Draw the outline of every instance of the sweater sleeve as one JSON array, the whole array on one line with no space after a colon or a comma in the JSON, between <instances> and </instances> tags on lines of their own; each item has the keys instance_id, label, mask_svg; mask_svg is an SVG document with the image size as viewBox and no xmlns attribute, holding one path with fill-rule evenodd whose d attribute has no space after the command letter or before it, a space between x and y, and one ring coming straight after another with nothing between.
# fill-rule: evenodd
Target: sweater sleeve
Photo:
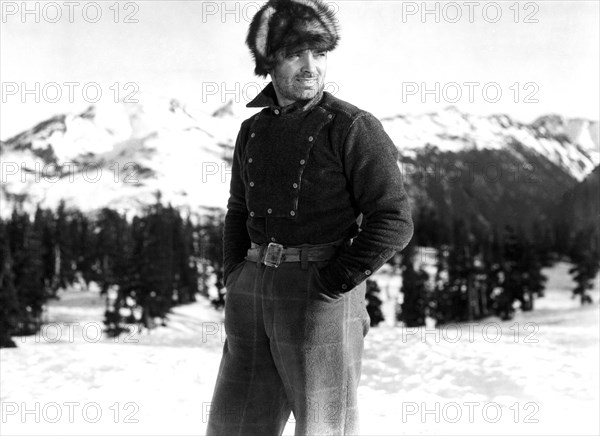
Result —
<instances>
[{"instance_id":1,"label":"sweater sleeve","mask_svg":"<svg viewBox=\"0 0 600 436\"><path fill-rule=\"evenodd\" d=\"M406 248L413 234L413 223L408 198L403 185L402 176L398 163L398 151L379 120L368 112L364 111L357 114L350 126L340 152L345 174L354 200L363 216L361 231L350 246L344 248L336 259L318 271L322 280L333 292L348 292L377 270L398 251Z\"/></svg>"},{"instance_id":2,"label":"sweater sleeve","mask_svg":"<svg viewBox=\"0 0 600 436\"><path fill-rule=\"evenodd\" d=\"M230 194L227 206L227 212L225 218L223 237L223 283L226 283L228 275L234 268L238 264L243 261L249 247L251 243L246 224L248 213L245 196L245 188L241 173L242 169L242 151L246 130L243 123L236 140L233 157L231 173Z\"/></svg>"}]
</instances>

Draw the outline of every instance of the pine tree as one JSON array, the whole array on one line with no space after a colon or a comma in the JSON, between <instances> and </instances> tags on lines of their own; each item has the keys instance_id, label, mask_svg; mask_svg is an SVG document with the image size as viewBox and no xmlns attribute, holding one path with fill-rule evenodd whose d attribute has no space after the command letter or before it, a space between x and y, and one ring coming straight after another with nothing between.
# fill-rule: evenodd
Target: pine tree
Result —
<instances>
[{"instance_id":1,"label":"pine tree","mask_svg":"<svg viewBox=\"0 0 600 436\"><path fill-rule=\"evenodd\" d=\"M503 320L510 320L514 315L514 309L513 304L516 298L523 301L522 291L523 292L522 277L517 265L522 254L522 245L518 237L517 233L512 226L507 225L504 230L503 241L503 262L498 273L498 285L495 289L500 289L500 293L495 296L495 303L496 315Z\"/></svg>"},{"instance_id":2,"label":"pine tree","mask_svg":"<svg viewBox=\"0 0 600 436\"><path fill-rule=\"evenodd\" d=\"M91 242L91 236L89 220L86 216L79 211L74 211L69 224L69 232L71 237L73 252L73 259L75 263L76 270L88 285L88 278L91 272L92 260L95 254L92 252L93 246Z\"/></svg>"},{"instance_id":3,"label":"pine tree","mask_svg":"<svg viewBox=\"0 0 600 436\"><path fill-rule=\"evenodd\" d=\"M91 261L91 270L88 276L88 280L93 280L100 286L102 295L106 294L108 288L118 282L118 269L124 264L123 247L122 242L124 235L127 231L128 225L125 218L120 216L119 213L108 208L102 209L96 222L93 234L94 234L93 249L94 256Z\"/></svg>"},{"instance_id":4,"label":"pine tree","mask_svg":"<svg viewBox=\"0 0 600 436\"><path fill-rule=\"evenodd\" d=\"M118 291L114 302L107 309L107 321L113 323L113 331L109 334L118 335L122 331L133 329L139 330L144 323L141 299L143 298L143 271L142 267L145 263L143 256L145 241L146 222L145 218L135 216L130 225L124 218L121 223L118 239L122 248L119 254L120 264L115 271L116 283Z\"/></svg>"},{"instance_id":5,"label":"pine tree","mask_svg":"<svg viewBox=\"0 0 600 436\"><path fill-rule=\"evenodd\" d=\"M410 327L425 326L426 307L427 305L426 282L429 276L421 267L417 272L414 267L415 259L415 251L414 243L410 242L403 252L402 265L402 291L404 298L400 307L401 311L397 316L398 320L403 322L406 327Z\"/></svg>"},{"instance_id":6,"label":"pine tree","mask_svg":"<svg viewBox=\"0 0 600 436\"><path fill-rule=\"evenodd\" d=\"M378 297L381 291L377 284L374 280L367 279L366 282L366 296L365 296L367 304L366 308L370 318L370 326L373 327L384 321L383 313L381 310L382 300Z\"/></svg>"},{"instance_id":7,"label":"pine tree","mask_svg":"<svg viewBox=\"0 0 600 436\"><path fill-rule=\"evenodd\" d=\"M17 332L19 323L19 304L16 289L14 283L13 266L8 239L8 235L4 221L0 220L0 348L17 347L11 336Z\"/></svg>"},{"instance_id":8,"label":"pine tree","mask_svg":"<svg viewBox=\"0 0 600 436\"><path fill-rule=\"evenodd\" d=\"M449 284L448 291L452 309L452 321L465 321L474 318L473 311L473 307L474 297L472 293L471 280L473 262L470 251L472 239L469 229L463 219L457 219L453 221L453 234L452 245L449 250L447 260L448 264Z\"/></svg>"},{"instance_id":9,"label":"pine tree","mask_svg":"<svg viewBox=\"0 0 600 436\"><path fill-rule=\"evenodd\" d=\"M473 258L473 273L472 284L478 310L475 315L475 319L481 319L487 317L489 314L488 307L489 291L487 285L488 284L485 264L483 252Z\"/></svg>"},{"instance_id":10,"label":"pine tree","mask_svg":"<svg viewBox=\"0 0 600 436\"><path fill-rule=\"evenodd\" d=\"M19 335L28 335L36 333L41 325L41 317L44 305L50 295L45 286L43 274L42 244L39 226L33 226L28 215L14 211L8 226L9 240L14 267L13 270L15 275L14 282L15 286L18 291L19 311Z\"/></svg>"},{"instance_id":11,"label":"pine tree","mask_svg":"<svg viewBox=\"0 0 600 436\"><path fill-rule=\"evenodd\" d=\"M554 245L552 238L551 226L541 219L539 220L534 220L531 226L531 238L534 251L534 256L542 267L548 267L552 265L553 259L556 253L553 253Z\"/></svg>"},{"instance_id":12,"label":"pine tree","mask_svg":"<svg viewBox=\"0 0 600 436\"><path fill-rule=\"evenodd\" d=\"M174 281L174 287L177 292L177 304L183 304L195 301L195 296L198 290L198 276L195 256L194 255L194 230L189 216L184 223L178 212L174 210L173 223L174 236L173 234L175 261L174 268L175 274Z\"/></svg>"},{"instance_id":13,"label":"pine tree","mask_svg":"<svg viewBox=\"0 0 600 436\"><path fill-rule=\"evenodd\" d=\"M172 218L170 207L164 208L160 202L160 197L157 197L157 202L151 208L144 218L145 224L143 228L143 244L140 256L140 287L137 301L142 311L142 323L147 328L153 328L158 318L163 323L166 316L173 304L173 257Z\"/></svg>"},{"instance_id":14,"label":"pine tree","mask_svg":"<svg viewBox=\"0 0 600 436\"><path fill-rule=\"evenodd\" d=\"M432 297L429 301L428 308L431 317L436 321L436 327L453 321L452 304L450 297L450 288L448 267L449 245L442 245L437 252L437 260L435 280Z\"/></svg>"},{"instance_id":15,"label":"pine tree","mask_svg":"<svg viewBox=\"0 0 600 436\"><path fill-rule=\"evenodd\" d=\"M568 222L564 221L564 219L561 219L553 224L553 231L554 251L563 254L568 253L569 249L571 245L571 227Z\"/></svg>"},{"instance_id":16,"label":"pine tree","mask_svg":"<svg viewBox=\"0 0 600 436\"><path fill-rule=\"evenodd\" d=\"M600 256L598 240L599 235L596 226L589 226L576 233L573 245L570 250L571 254L571 259L574 265L569 271L577 285L573 290L573 297L579 296L582 305L588 304L592 304L592 299L588 292L593 286L593 282L600 269Z\"/></svg>"},{"instance_id":17,"label":"pine tree","mask_svg":"<svg viewBox=\"0 0 600 436\"><path fill-rule=\"evenodd\" d=\"M569 273L573 274L573 278L576 283L576 286L573 290L573 297L579 296L582 305L593 303L591 296L588 294L588 290L593 289L593 281L598 273L600 266L598 262L598 254L591 251L590 249L580 254L580 255L575 266L570 269Z\"/></svg>"},{"instance_id":18,"label":"pine tree","mask_svg":"<svg viewBox=\"0 0 600 436\"><path fill-rule=\"evenodd\" d=\"M136 316L136 302L140 279L140 272L133 267L132 263L138 259L139 253L134 252L133 234L132 227L124 216L113 210L104 207L93 226L93 231L87 231L81 236L90 247L91 255L84 260L89 265L85 277L86 282L94 281L100 285L102 294L106 296L106 305L104 322L106 327L106 333L110 336L117 336L121 333L128 330L126 324L138 324L139 320Z\"/></svg>"},{"instance_id":19,"label":"pine tree","mask_svg":"<svg viewBox=\"0 0 600 436\"><path fill-rule=\"evenodd\" d=\"M486 309L486 314L497 314L498 310L498 297L503 291L499 278L499 274L502 270L502 266L504 263L504 250L501 239L499 235L498 229L494 227L486 240L483 251L483 259L485 279L486 297L487 304Z\"/></svg>"},{"instance_id":20,"label":"pine tree","mask_svg":"<svg viewBox=\"0 0 600 436\"><path fill-rule=\"evenodd\" d=\"M523 294L524 300L520 309L526 311L534 309L534 301L536 297L544 297L545 284L547 277L542 274L542 262L539 256L539 252L537 248L526 240L524 245L523 252L519 265L522 276Z\"/></svg>"},{"instance_id":21,"label":"pine tree","mask_svg":"<svg viewBox=\"0 0 600 436\"><path fill-rule=\"evenodd\" d=\"M74 249L73 244L73 236L70 231L70 222L69 214L66 209L65 203L62 199L57 209L54 229L55 231L55 248L57 264L57 269L58 287L66 288L75 282L75 261L73 253Z\"/></svg>"},{"instance_id":22,"label":"pine tree","mask_svg":"<svg viewBox=\"0 0 600 436\"><path fill-rule=\"evenodd\" d=\"M38 205L36 209L34 221L36 227L41 237L41 250L40 255L43 263L42 274L45 286L53 296L57 289L56 263L54 224L54 216L51 210L43 209Z\"/></svg>"},{"instance_id":23,"label":"pine tree","mask_svg":"<svg viewBox=\"0 0 600 436\"><path fill-rule=\"evenodd\" d=\"M101 231L113 238L111 244L103 247L102 258L106 259L105 266L110 272L110 279L106 281L106 302L105 319L106 331L109 336L117 336L123 332L133 329L139 330L142 319L139 301L142 285L142 273L140 265L143 242L144 223L142 219L135 217L130 225L125 216L121 216L113 211L105 211L104 215L106 219L105 223L106 229Z\"/></svg>"},{"instance_id":24,"label":"pine tree","mask_svg":"<svg viewBox=\"0 0 600 436\"><path fill-rule=\"evenodd\" d=\"M199 250L198 254L201 270L200 278L201 286L200 293L208 298L208 289L206 285L209 279L210 270L209 265L222 276L223 272L223 245L224 217L221 213L217 215L208 215L203 217L203 222L200 226L199 231Z\"/></svg>"}]
</instances>

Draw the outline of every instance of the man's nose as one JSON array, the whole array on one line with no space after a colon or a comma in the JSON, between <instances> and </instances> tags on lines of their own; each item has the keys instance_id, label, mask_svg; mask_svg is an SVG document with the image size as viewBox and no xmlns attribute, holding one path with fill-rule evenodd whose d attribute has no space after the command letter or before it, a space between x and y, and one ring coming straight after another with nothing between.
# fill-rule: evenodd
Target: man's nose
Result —
<instances>
[{"instance_id":1,"label":"man's nose","mask_svg":"<svg viewBox=\"0 0 600 436\"><path fill-rule=\"evenodd\" d=\"M304 59L303 66L302 70L307 72L316 73L317 71L316 66L316 62L315 58L313 54L310 50L307 50L303 58Z\"/></svg>"}]
</instances>

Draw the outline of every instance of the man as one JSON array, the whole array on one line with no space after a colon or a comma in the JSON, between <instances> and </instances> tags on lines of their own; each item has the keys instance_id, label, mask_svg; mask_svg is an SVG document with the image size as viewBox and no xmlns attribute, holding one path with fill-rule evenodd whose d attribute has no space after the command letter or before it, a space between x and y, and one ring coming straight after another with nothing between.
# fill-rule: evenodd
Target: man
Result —
<instances>
[{"instance_id":1,"label":"man","mask_svg":"<svg viewBox=\"0 0 600 436\"><path fill-rule=\"evenodd\" d=\"M209 417L208 435L281 435L292 410L296 435L333 435L356 434L359 430L357 395L364 339L370 327L365 305L366 279L409 242L413 229L409 206L397 162L398 152L375 116L324 92L328 52L335 48L339 40L337 22L331 11L319 0L270 0L254 16L246 41L254 57L258 76L270 75L272 81L247 107L266 107L242 123L235 145L230 192L224 230L224 278L227 290L225 309L226 339Z\"/></svg>"}]
</instances>

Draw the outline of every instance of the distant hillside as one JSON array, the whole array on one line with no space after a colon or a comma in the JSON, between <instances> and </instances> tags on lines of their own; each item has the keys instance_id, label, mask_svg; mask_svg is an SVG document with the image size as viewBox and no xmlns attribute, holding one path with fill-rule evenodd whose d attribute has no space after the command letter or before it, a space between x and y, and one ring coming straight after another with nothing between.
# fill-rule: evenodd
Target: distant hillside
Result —
<instances>
[{"instance_id":1,"label":"distant hillside","mask_svg":"<svg viewBox=\"0 0 600 436\"><path fill-rule=\"evenodd\" d=\"M600 166L594 169L592 173L574 187L565 193L553 209L555 220L566 224L575 232L579 230L594 228L599 229L598 233L600 236Z\"/></svg>"}]
</instances>

